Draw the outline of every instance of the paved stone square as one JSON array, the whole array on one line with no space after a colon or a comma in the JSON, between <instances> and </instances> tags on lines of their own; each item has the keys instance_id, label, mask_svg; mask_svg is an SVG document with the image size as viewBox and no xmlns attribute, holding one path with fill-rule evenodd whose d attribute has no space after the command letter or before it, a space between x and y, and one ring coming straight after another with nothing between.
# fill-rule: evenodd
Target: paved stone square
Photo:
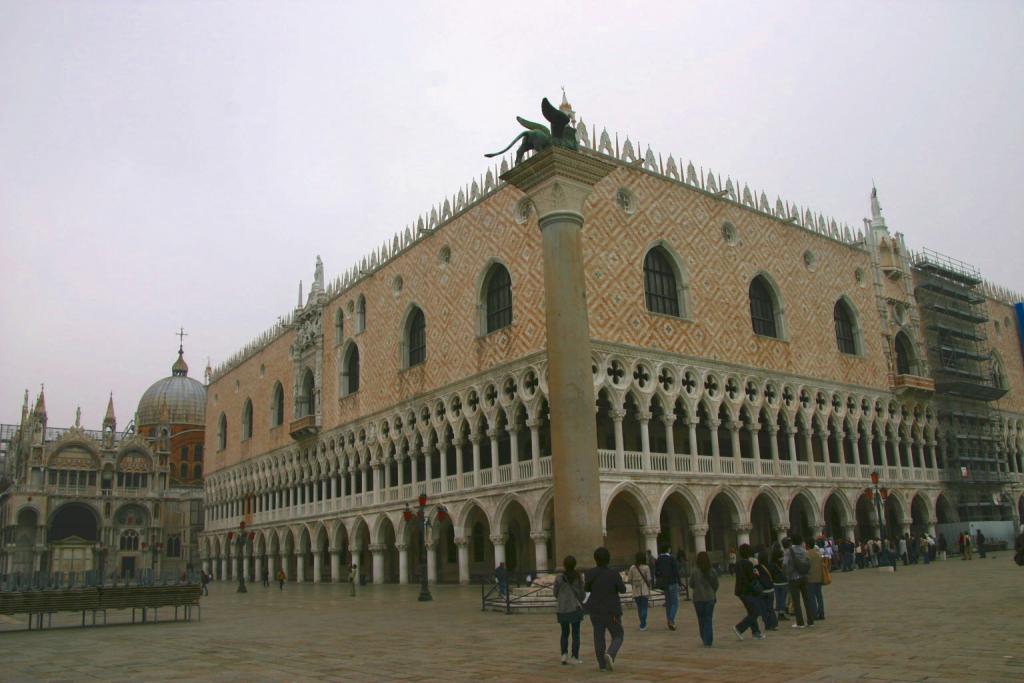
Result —
<instances>
[{"instance_id":1,"label":"paved stone square","mask_svg":"<svg viewBox=\"0 0 1024 683\"><path fill-rule=\"evenodd\" d=\"M1024 570L1014 565L1009 552L990 558L899 568L895 575L869 570L837 575L826 591L826 620L813 629L791 630L786 622L764 641L737 641L730 631L742 612L726 576L715 616L715 647L707 650L699 645L691 604L682 603L678 632L665 630L660 610L652 610L651 630L639 633L635 613L626 614L626 639L613 675L599 675L593 658L590 626L584 622L581 666L560 666L558 659L558 628L553 615L481 613L479 587L437 586L433 603L417 603L418 586L368 586L352 599L347 585L287 585L284 591L255 585L247 595L237 595L233 584L217 583L204 601L201 622L24 632L25 619L0 621L1 679L6 681L121 680L295 681L308 680L383 681L512 681L618 679L634 681L1021 681L1024 677ZM54 623L76 624L75 616L62 616ZM110 621L124 622L127 615L112 613Z\"/></svg>"}]
</instances>

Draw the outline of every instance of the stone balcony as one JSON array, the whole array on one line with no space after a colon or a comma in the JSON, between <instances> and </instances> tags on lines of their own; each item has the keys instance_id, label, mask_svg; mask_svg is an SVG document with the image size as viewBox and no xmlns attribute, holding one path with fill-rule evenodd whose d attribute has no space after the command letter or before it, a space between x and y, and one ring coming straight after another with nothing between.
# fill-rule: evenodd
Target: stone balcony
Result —
<instances>
[{"instance_id":1,"label":"stone balcony","mask_svg":"<svg viewBox=\"0 0 1024 683\"><path fill-rule=\"evenodd\" d=\"M321 419L319 415L314 415L310 414L289 422L289 434L294 440L299 441L316 435L320 432L321 426Z\"/></svg>"},{"instance_id":2,"label":"stone balcony","mask_svg":"<svg viewBox=\"0 0 1024 683\"><path fill-rule=\"evenodd\" d=\"M893 392L900 396L914 395L923 396L934 394L935 389L935 383L933 379L921 376L905 374L890 375L890 387Z\"/></svg>"}]
</instances>

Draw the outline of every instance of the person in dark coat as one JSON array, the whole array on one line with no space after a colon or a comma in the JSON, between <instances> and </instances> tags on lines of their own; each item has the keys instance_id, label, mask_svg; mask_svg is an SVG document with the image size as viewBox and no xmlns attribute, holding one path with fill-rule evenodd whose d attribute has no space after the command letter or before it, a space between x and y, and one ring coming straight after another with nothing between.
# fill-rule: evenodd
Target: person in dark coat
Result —
<instances>
[{"instance_id":1,"label":"person in dark coat","mask_svg":"<svg viewBox=\"0 0 1024 683\"><path fill-rule=\"evenodd\" d=\"M619 572L609 568L610 554L607 548L599 547L594 552L595 567L587 571L585 577L585 589L590 595L586 602L586 610L589 614L593 630L595 653L600 670L605 671L613 671L614 663L624 638L620 594L625 593L626 587ZM611 644L606 648L606 630L611 636Z\"/></svg>"},{"instance_id":2,"label":"person in dark coat","mask_svg":"<svg viewBox=\"0 0 1024 683\"><path fill-rule=\"evenodd\" d=\"M675 558L670 554L670 548L668 544L662 544L659 549L659 555L655 562L655 577L656 587L664 592L667 623L669 630L676 630L675 622L679 604L680 584L682 579L679 565Z\"/></svg>"},{"instance_id":3,"label":"person in dark coat","mask_svg":"<svg viewBox=\"0 0 1024 683\"><path fill-rule=\"evenodd\" d=\"M743 633L750 627L755 639L759 640L764 638L758 623L759 618L765 618L763 611L763 603L761 599L761 585L760 578L752 558L752 550L749 544L742 544L739 549L735 578L734 595L740 599L746 610L746 617L733 628L738 639L743 640Z\"/></svg>"}]
</instances>

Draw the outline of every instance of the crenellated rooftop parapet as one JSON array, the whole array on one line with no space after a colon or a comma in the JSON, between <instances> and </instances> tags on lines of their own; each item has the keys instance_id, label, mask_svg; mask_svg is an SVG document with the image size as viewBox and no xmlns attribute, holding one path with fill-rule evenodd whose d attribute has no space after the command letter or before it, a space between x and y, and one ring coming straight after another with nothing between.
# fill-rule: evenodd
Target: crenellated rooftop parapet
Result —
<instances>
[{"instance_id":1,"label":"crenellated rooftop parapet","mask_svg":"<svg viewBox=\"0 0 1024 683\"><path fill-rule=\"evenodd\" d=\"M981 292L990 298L1000 302L1011 306L1024 301L1024 294L996 284L984 278L979 288Z\"/></svg>"}]
</instances>

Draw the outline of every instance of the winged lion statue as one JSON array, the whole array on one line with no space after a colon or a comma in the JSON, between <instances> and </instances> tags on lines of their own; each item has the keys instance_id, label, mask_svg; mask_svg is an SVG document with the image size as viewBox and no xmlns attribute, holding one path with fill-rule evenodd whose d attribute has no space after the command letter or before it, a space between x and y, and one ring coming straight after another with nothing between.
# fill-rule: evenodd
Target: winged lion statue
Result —
<instances>
[{"instance_id":1,"label":"winged lion statue","mask_svg":"<svg viewBox=\"0 0 1024 683\"><path fill-rule=\"evenodd\" d=\"M520 140L522 141L516 153L515 163L519 164L526 152L531 151L539 152L554 145L577 151L578 147L575 128L570 125L571 120L568 114L553 106L545 97L540 105L544 117L551 125L550 129L545 125L527 120L521 117L516 117L517 121L526 129L514 138L506 148L494 153L486 154L488 158L497 156L506 152Z\"/></svg>"}]
</instances>

